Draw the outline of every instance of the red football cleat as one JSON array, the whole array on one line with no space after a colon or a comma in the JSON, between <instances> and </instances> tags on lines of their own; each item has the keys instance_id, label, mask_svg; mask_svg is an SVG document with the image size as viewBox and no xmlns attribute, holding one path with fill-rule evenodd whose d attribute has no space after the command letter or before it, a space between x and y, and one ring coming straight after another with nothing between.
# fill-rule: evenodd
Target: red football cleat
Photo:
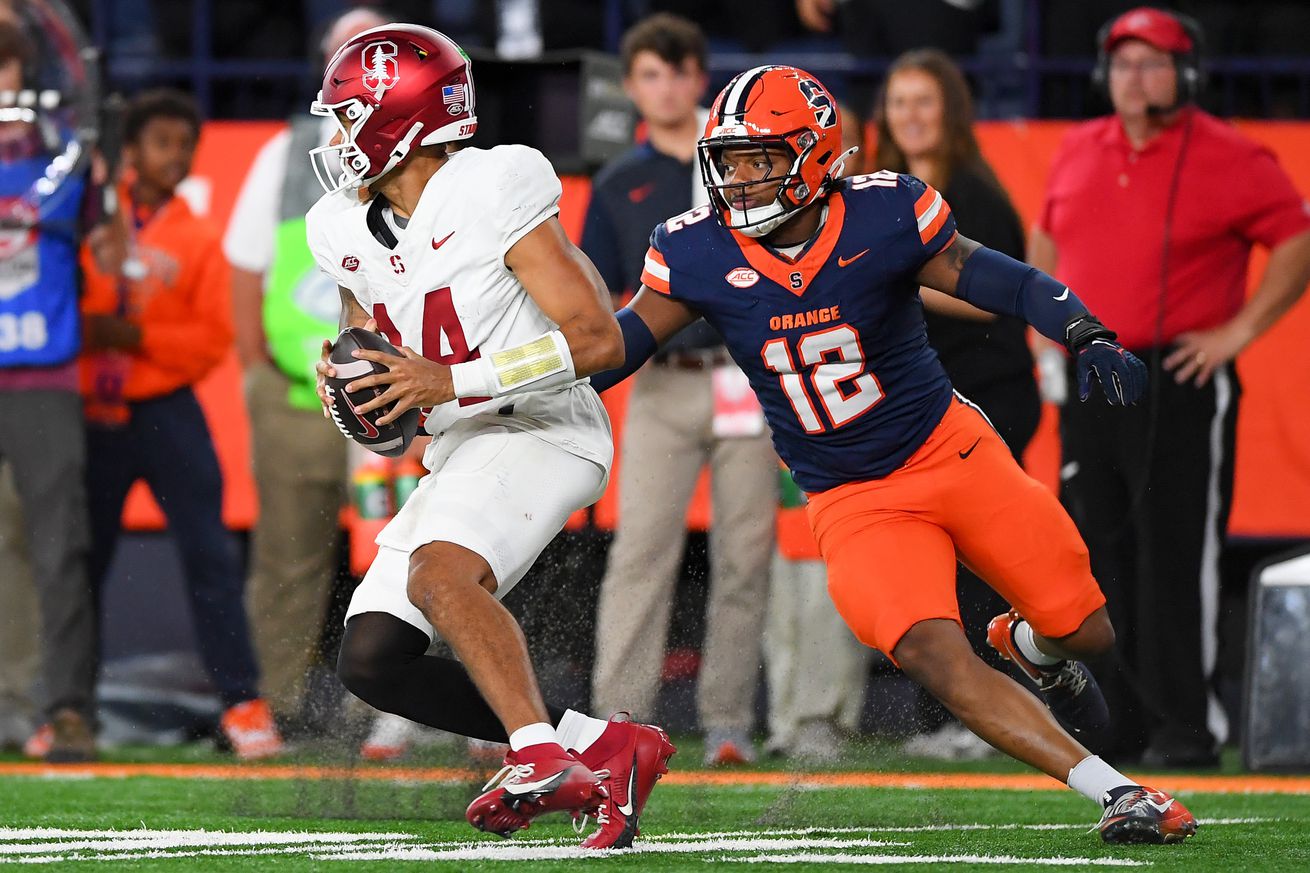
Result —
<instances>
[{"instance_id":1,"label":"red football cleat","mask_svg":"<svg viewBox=\"0 0 1310 873\"><path fill-rule=\"evenodd\" d=\"M466 818L475 828L505 837L518 830L526 829L535 816L555 811L593 814L606 798L600 777L556 743L540 743L510 752L504 758L505 765L466 810Z\"/></svg>"},{"instance_id":2,"label":"red football cleat","mask_svg":"<svg viewBox=\"0 0 1310 873\"><path fill-rule=\"evenodd\" d=\"M1102 840L1107 843L1118 844L1141 843L1166 844L1177 843L1196 833L1198 825L1194 816L1178 801L1166 793L1143 786L1137 786L1121 795L1106 806L1098 827Z\"/></svg>"},{"instance_id":3,"label":"red football cleat","mask_svg":"<svg viewBox=\"0 0 1310 873\"><path fill-rule=\"evenodd\" d=\"M603 782L608 795L595 815L600 827L582 843L582 847L600 849L630 847L639 831L637 822L655 784L668 770L668 761L676 751L665 732L657 726L639 724L626 720L626 713L612 718L605 731L595 743L579 755L580 759L595 772L603 775Z\"/></svg>"}]
</instances>

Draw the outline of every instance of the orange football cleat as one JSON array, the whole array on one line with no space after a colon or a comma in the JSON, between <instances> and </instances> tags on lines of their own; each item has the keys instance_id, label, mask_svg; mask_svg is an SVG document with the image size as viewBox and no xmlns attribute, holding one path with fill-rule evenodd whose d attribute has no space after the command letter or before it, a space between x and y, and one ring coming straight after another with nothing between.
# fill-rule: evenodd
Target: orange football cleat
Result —
<instances>
[{"instance_id":1,"label":"orange football cleat","mask_svg":"<svg viewBox=\"0 0 1310 873\"><path fill-rule=\"evenodd\" d=\"M281 753L285 748L267 701L257 698L231 707L224 712L221 719L221 728L237 757L243 760L253 760L271 757Z\"/></svg>"}]
</instances>

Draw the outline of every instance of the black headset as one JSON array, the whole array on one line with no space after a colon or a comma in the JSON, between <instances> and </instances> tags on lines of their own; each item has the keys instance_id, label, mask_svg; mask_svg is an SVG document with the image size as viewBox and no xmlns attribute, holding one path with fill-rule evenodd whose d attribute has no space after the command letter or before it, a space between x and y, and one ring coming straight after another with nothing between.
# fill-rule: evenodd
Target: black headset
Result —
<instances>
[{"instance_id":1,"label":"black headset","mask_svg":"<svg viewBox=\"0 0 1310 873\"><path fill-rule=\"evenodd\" d=\"M1205 42L1204 33L1198 21L1191 16L1170 10L1154 10L1177 20L1193 44L1189 51L1172 53L1177 75L1177 95L1175 108L1196 101L1207 82L1203 62L1205 54ZM1113 27L1123 15L1112 18L1102 25L1096 34L1097 61L1092 73L1092 84L1108 98L1109 63L1110 58L1105 46Z\"/></svg>"}]
</instances>

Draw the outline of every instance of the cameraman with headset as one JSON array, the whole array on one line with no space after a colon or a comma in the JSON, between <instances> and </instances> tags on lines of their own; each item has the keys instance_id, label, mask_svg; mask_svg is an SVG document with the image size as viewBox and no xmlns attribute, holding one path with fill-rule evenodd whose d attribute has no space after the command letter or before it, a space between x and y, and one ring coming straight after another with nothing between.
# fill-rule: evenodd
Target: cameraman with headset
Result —
<instances>
[{"instance_id":1,"label":"cameraman with headset","mask_svg":"<svg viewBox=\"0 0 1310 873\"><path fill-rule=\"evenodd\" d=\"M1108 94L1115 114L1083 123L1070 132L1054 160L1042 211L1030 239L1029 263L1060 278L1120 332L1118 341L1153 366L1147 398L1129 410L1069 402L1061 415L1063 498L1089 546L1094 573L1105 591L1117 631L1120 669L1101 679L1115 721L1106 754L1150 766L1203 766L1217 763L1216 745L1227 737L1227 720L1210 684L1215 663L1220 560L1231 502L1238 387L1233 359L1291 308L1310 280L1310 214L1271 152L1194 105L1201 83L1202 32L1191 18L1143 6L1111 20L1098 33L1099 62L1093 78ZM1250 249L1257 243L1271 250L1265 273L1249 300L1245 296Z\"/></svg>"}]
</instances>

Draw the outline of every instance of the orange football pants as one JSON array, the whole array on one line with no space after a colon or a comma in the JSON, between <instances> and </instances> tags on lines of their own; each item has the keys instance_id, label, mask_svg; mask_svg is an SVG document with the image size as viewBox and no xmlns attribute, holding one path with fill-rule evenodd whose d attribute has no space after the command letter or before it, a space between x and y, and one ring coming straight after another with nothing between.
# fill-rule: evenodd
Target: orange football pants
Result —
<instances>
[{"instance_id":1,"label":"orange football pants","mask_svg":"<svg viewBox=\"0 0 1310 873\"><path fill-rule=\"evenodd\" d=\"M1073 633L1106 600L1092 575L1087 550L1072 520L1048 489L1024 473L984 416L957 396L927 441L898 469L883 479L849 484L809 496L809 520L827 568L829 593L838 611L860 641L891 656L897 644L914 624L931 618L960 621L956 592L956 564L958 559L998 592L1043 636L1057 638Z\"/></svg>"}]
</instances>

